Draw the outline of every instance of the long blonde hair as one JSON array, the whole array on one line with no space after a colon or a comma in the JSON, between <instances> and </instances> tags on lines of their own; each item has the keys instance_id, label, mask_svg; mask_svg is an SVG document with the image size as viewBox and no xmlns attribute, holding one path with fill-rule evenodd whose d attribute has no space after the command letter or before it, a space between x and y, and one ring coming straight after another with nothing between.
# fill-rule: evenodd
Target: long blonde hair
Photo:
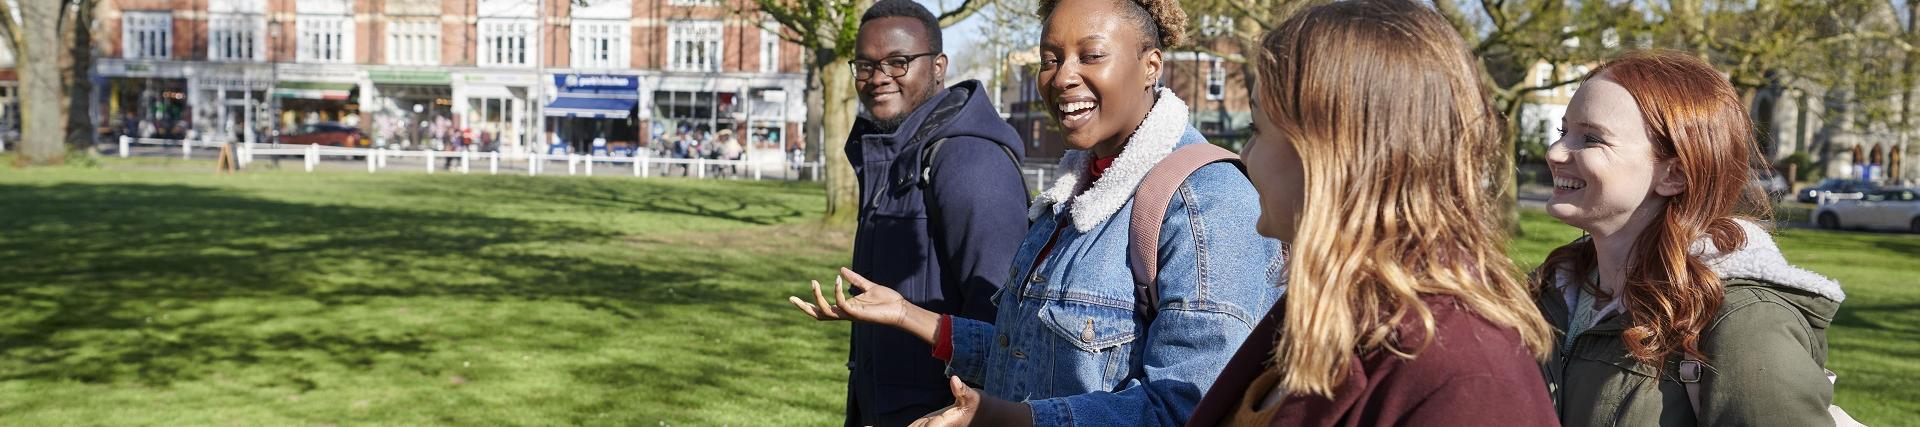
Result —
<instances>
[{"instance_id":1,"label":"long blonde hair","mask_svg":"<svg viewBox=\"0 0 1920 427\"><path fill-rule=\"evenodd\" d=\"M1255 77L1261 85L1256 102L1300 155L1305 193L1290 256L1285 313L1274 357L1288 392L1330 396L1349 373L1355 356L1381 350L1411 359L1428 344L1435 331L1434 315L1422 296L1449 295L1466 309L1493 323L1514 330L1536 358L1546 358L1552 335L1505 250L1507 241L1496 196L1508 154L1501 148L1501 122L1479 80L1478 67L1445 19L1427 6L1400 0L1360 0L1317 6L1297 14L1265 37ZM1397 334L1395 328L1410 321L1418 334Z\"/></svg>"}]
</instances>

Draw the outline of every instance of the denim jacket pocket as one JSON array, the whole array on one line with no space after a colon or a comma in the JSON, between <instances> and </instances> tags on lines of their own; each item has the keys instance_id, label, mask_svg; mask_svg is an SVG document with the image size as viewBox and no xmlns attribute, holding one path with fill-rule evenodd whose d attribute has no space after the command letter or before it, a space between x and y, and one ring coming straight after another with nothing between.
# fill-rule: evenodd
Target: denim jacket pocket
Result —
<instances>
[{"instance_id":1,"label":"denim jacket pocket","mask_svg":"<svg viewBox=\"0 0 1920 427\"><path fill-rule=\"evenodd\" d=\"M1136 338L1132 309L1068 300L1054 300L1047 302L1040 312L1040 318L1048 330L1079 349L1088 352L1098 352L1131 343Z\"/></svg>"}]
</instances>

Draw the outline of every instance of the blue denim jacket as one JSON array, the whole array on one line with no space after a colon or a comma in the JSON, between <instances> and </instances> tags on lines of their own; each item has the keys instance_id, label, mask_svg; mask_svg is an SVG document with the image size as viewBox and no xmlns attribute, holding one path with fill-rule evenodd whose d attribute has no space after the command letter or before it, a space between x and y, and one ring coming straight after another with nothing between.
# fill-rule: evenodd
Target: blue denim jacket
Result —
<instances>
[{"instance_id":1,"label":"blue denim jacket","mask_svg":"<svg viewBox=\"0 0 1920 427\"><path fill-rule=\"evenodd\" d=\"M1178 138L1143 142L1144 128L1112 167L1084 193L1073 195L1076 167L1084 171L1085 153L1076 151L1063 160L1061 185L1040 196L1032 210L1038 214L1014 257L1013 278L992 298L999 310L994 324L954 316L951 327L953 350L948 372L983 388L988 395L1029 403L1036 426L1182 425L1238 347L1283 291L1278 285L1284 260L1277 241L1257 235L1254 225L1259 213L1256 193L1245 176L1230 164L1213 164L1196 171L1175 193L1161 231L1158 314L1149 326L1136 321L1131 271L1127 261L1128 226L1137 178L1175 146L1207 142L1180 115ZM1049 256L1034 269L1034 260L1058 227L1063 227ZM1103 186L1112 178L1122 185Z\"/></svg>"}]
</instances>

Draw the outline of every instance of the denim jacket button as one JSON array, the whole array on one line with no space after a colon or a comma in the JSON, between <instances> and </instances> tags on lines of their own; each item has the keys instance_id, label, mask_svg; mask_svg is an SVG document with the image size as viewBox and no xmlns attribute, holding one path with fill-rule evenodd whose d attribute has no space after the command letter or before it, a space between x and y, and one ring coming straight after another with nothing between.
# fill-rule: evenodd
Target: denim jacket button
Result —
<instances>
[{"instance_id":1,"label":"denim jacket button","mask_svg":"<svg viewBox=\"0 0 1920 427\"><path fill-rule=\"evenodd\" d=\"M1007 347L1009 344L1009 338L1003 334L998 336L998 345L1001 347Z\"/></svg>"},{"instance_id":2,"label":"denim jacket button","mask_svg":"<svg viewBox=\"0 0 1920 427\"><path fill-rule=\"evenodd\" d=\"M1034 283L1044 283L1046 280L1044 273L1036 272L1030 276L1030 281Z\"/></svg>"}]
</instances>

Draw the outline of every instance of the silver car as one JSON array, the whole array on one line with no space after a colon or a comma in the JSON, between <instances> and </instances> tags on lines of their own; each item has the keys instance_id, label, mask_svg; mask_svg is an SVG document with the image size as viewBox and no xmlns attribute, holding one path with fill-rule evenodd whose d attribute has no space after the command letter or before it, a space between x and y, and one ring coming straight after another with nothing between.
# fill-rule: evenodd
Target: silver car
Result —
<instances>
[{"instance_id":1,"label":"silver car","mask_svg":"<svg viewBox=\"0 0 1920 427\"><path fill-rule=\"evenodd\" d=\"M1813 216L1818 226L1829 229L1853 228L1905 230L1920 233L1920 192L1910 188L1896 188L1872 191L1855 200L1839 200L1817 207Z\"/></svg>"}]
</instances>

